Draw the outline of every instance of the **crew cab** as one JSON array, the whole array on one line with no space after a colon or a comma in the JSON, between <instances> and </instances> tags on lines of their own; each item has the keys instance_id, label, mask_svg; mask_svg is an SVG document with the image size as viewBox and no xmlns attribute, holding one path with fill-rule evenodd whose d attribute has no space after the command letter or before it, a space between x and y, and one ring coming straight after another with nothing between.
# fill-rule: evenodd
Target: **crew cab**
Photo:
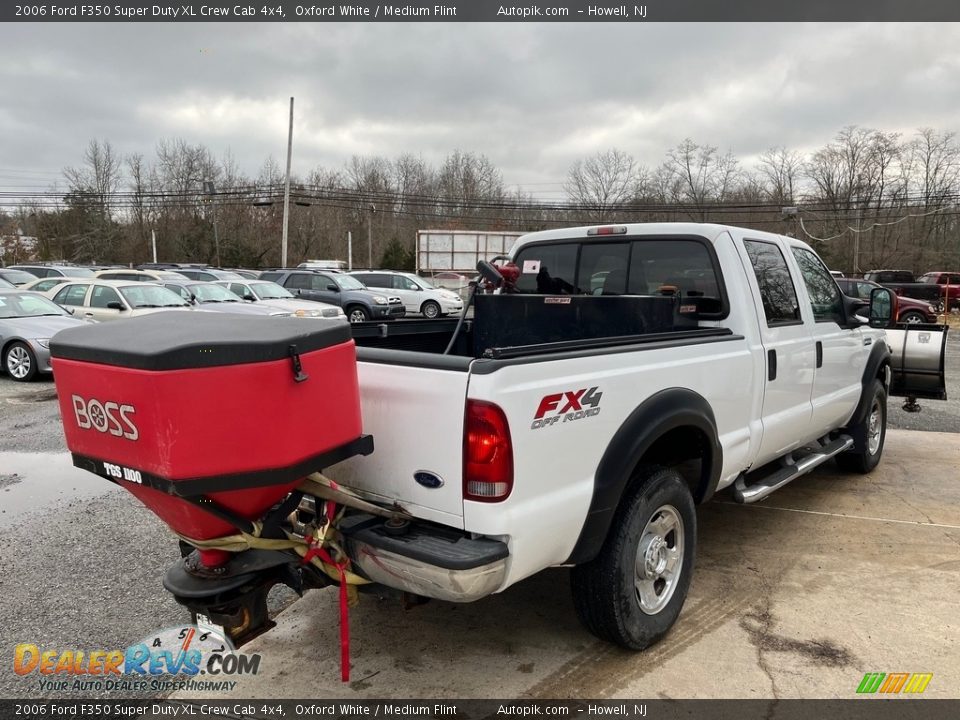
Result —
<instances>
[{"instance_id":1,"label":"crew cab","mask_svg":"<svg viewBox=\"0 0 960 720\"><path fill-rule=\"evenodd\" d=\"M940 293L940 303L944 304L949 296L949 309L953 310L960 306L960 273L956 272L937 271L933 271L924 274L919 279L919 283L934 285L938 286Z\"/></svg>"},{"instance_id":2,"label":"crew cab","mask_svg":"<svg viewBox=\"0 0 960 720\"><path fill-rule=\"evenodd\" d=\"M941 290L937 285L915 279L914 275L911 271L903 270L874 270L864 273L864 279L888 288L894 291L898 296L907 297L928 302L934 306L938 312L942 311L944 306L944 298Z\"/></svg>"},{"instance_id":3,"label":"crew cab","mask_svg":"<svg viewBox=\"0 0 960 720\"><path fill-rule=\"evenodd\" d=\"M574 607L582 623L599 638L633 649L643 649L663 638L680 614L693 573L697 542L696 506L722 491L741 503L757 502L831 458L844 472L869 473L882 461L890 391L943 396L943 352L938 375L924 370L915 384L904 368L912 336L931 349L947 330L929 326L892 329L896 298L887 288L874 288L868 302L845 296L816 253L802 240L722 225L665 223L575 227L520 236L502 272L483 261L478 269L496 293L471 295L474 316L350 327L356 348L356 383L345 380L343 323L317 329L263 321L195 328L199 344L183 343L164 331L150 347L116 336L109 327L82 334L64 332L52 346L65 426L74 461L108 478L136 477L124 485L170 524L178 523L197 548L169 570L164 586L198 617L223 626L237 644L269 628L265 598L272 584L348 583L345 567L359 580L412 595L458 602L477 601L552 566L570 566ZM178 383L192 371L197 385L224 397L231 373L250 387L277 387L268 397L286 408L269 427L236 428L284 457L260 462L276 475L233 466L246 445L233 442L222 458L185 442L181 454L192 463L179 484L126 465L155 446L157 468L169 466L178 425L137 410L140 428L163 427L157 439L142 429L141 445L83 430L84 407L73 423L70 395L100 397L95 381L112 390L130 376L148 390L156 385L116 366L120 355L131 357L130 367L175 369ZM305 460L290 453L298 442L351 425L357 418L365 439ZM259 527L297 550L236 552L234 527L249 536ZM334 526L337 545L325 567L316 556L318 533ZM299 479L318 466L335 485L324 485ZM230 354L263 362L216 369ZM229 535L231 553L217 547L219 535ZM891 353L888 343L898 334L903 352ZM114 400L136 405L133 392ZM103 347L115 351L105 365Z\"/></svg>"}]
</instances>

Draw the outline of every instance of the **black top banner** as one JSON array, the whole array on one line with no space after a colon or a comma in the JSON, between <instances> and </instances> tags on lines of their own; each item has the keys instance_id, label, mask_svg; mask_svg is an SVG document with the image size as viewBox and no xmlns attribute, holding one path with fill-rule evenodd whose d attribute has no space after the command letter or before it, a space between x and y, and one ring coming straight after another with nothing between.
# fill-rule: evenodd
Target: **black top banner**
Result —
<instances>
[{"instance_id":1,"label":"black top banner","mask_svg":"<svg viewBox=\"0 0 960 720\"><path fill-rule=\"evenodd\" d=\"M433 4L418 2L379 2L375 0L354 0L350 2L292 2L285 0L238 3L184 2L165 3L127 2L93 4L67 0L54 2L2 3L0 21L9 22L400 22L586 22L624 23L703 21L709 22L828 21L960 21L960 1L948 0L646 0L642 3L590 2L579 0L553 0L512 4L493 0L471 0Z\"/></svg>"}]
</instances>

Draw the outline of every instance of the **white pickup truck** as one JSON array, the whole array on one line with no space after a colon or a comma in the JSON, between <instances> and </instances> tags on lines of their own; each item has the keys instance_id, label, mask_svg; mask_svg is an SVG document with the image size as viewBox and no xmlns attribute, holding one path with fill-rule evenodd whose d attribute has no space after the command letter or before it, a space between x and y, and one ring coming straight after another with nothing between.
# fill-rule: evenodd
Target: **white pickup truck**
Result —
<instances>
[{"instance_id":1,"label":"white pickup truck","mask_svg":"<svg viewBox=\"0 0 960 720\"><path fill-rule=\"evenodd\" d=\"M186 537L185 559L168 572L164 584L188 609L226 627L238 644L270 627L264 597L273 583L323 586L330 579L300 562L329 518L337 520L337 550L357 579L422 597L467 603L498 592L547 567L572 565L572 591L579 618L595 635L628 648L643 649L664 636L680 613L693 572L697 538L695 507L727 487L738 502L755 502L832 457L841 469L866 474L879 464L884 446L888 394L943 398L943 327L889 329L896 310L893 292L877 287L868 302L844 296L812 248L795 239L736 227L694 224L634 224L552 230L520 237L503 272L483 266L500 291L476 296L473 318L359 325L324 332L340 357L353 361L350 331L356 344L360 413L365 440L307 465L291 455L295 443L311 440L304 427L335 429L338 409L329 397L349 397L350 385L321 370L319 338L302 338L304 323L275 323L242 340L253 325L191 329L154 319L146 348L109 328L69 334L53 345L66 432L77 464L126 486ZM148 451L166 468L180 424L149 410L166 397L152 398L149 388L194 366L196 387L228 402L231 377L256 378L257 390L273 385L275 407L296 418L289 427L250 429L241 416L220 445L214 424L203 422L209 446L231 460L247 448L230 440L240 432L254 451L263 438L298 461L272 479L274 495L263 495L261 473L174 482L147 471ZM301 544L299 555L271 541L229 553L198 514L247 533ZM335 516L321 494L297 479L320 467L340 486L347 512ZM138 446L113 432L107 421L114 405L140 424ZM193 473L212 472L211 458L186 437L182 446ZM236 497L272 508L257 526ZM296 397L323 398L324 416L313 405ZM118 396L95 415L107 391ZM211 365L250 361L250 366Z\"/></svg>"},{"instance_id":2,"label":"white pickup truck","mask_svg":"<svg viewBox=\"0 0 960 720\"><path fill-rule=\"evenodd\" d=\"M553 230L521 236L510 255L520 274L510 294L479 296L472 326L451 355L436 352L447 343L395 338L372 339L358 353L364 431L375 436L376 451L330 469L339 482L383 504L398 505L419 520L404 535L392 535L366 517L347 518L344 527L355 568L377 582L421 595L455 601L474 601L551 566L571 565L573 598L581 620L596 636L638 650L662 638L679 614L693 573L697 534L694 507L728 486L737 502L754 502L832 457L843 470L866 473L879 464L884 443L892 358L882 328L890 325L892 295L875 291L870 307L843 295L816 253L800 240L742 228L694 224L639 224Z\"/></svg>"}]
</instances>

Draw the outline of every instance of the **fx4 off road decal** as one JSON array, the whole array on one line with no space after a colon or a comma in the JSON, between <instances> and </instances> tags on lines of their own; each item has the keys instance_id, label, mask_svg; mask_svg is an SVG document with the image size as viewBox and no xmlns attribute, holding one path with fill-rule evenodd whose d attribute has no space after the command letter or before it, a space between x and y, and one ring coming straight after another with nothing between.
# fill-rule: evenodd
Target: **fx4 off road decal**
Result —
<instances>
[{"instance_id":1,"label":"fx4 off road decal","mask_svg":"<svg viewBox=\"0 0 960 720\"><path fill-rule=\"evenodd\" d=\"M561 423L571 422L598 415L601 409L599 405L603 393L598 391L598 387L593 387L547 395L542 398L531 425L531 429L545 428Z\"/></svg>"}]
</instances>

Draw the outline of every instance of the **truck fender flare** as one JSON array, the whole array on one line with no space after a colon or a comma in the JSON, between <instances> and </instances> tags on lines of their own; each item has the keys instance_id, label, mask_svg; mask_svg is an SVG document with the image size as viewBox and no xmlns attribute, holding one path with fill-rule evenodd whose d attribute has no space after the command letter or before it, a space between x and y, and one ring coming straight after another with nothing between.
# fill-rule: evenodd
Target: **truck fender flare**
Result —
<instances>
[{"instance_id":1,"label":"truck fender flare","mask_svg":"<svg viewBox=\"0 0 960 720\"><path fill-rule=\"evenodd\" d=\"M566 564L580 564L593 559L602 547L613 520L617 508L634 471L649 448L669 431L682 427L692 427L701 431L708 440L709 446L704 454L703 479L693 490L694 500L699 503L709 498L715 490L718 483L722 466L722 449L719 443L714 412L704 397L686 388L668 388L654 394L633 410L613 436L597 467L591 504L576 544Z\"/></svg>"},{"instance_id":2,"label":"truck fender flare","mask_svg":"<svg viewBox=\"0 0 960 720\"><path fill-rule=\"evenodd\" d=\"M883 370L890 367L890 350L885 340L882 339L874 343L867 360L861 380L862 386L861 396L851 418L847 424L848 432L854 439L854 450L860 450L865 446L866 434L863 424L869 410L872 397L871 391L875 380L879 378L888 391L888 374Z\"/></svg>"}]
</instances>

